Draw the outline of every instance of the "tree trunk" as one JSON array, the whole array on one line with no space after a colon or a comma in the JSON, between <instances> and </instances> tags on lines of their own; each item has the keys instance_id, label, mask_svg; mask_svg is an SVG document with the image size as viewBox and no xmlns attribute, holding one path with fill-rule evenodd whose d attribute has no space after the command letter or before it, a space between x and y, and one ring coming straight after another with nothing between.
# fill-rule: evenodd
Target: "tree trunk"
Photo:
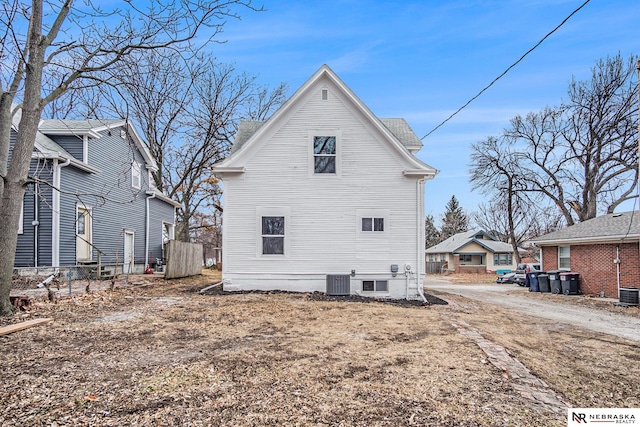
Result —
<instances>
[{"instance_id":1,"label":"tree trunk","mask_svg":"<svg viewBox=\"0 0 640 427\"><path fill-rule=\"evenodd\" d=\"M8 315L14 310L10 302L10 293L15 256L21 210L30 163L42 110L41 86L45 46L40 43L44 41L41 35L42 19L42 1L33 1L32 6L32 14L29 28L27 64L25 75L22 114L16 140L11 156L11 160L4 181L4 187L0 201L0 315ZM6 111L0 117L6 118ZM7 108L6 104L1 107Z\"/></svg>"}]
</instances>

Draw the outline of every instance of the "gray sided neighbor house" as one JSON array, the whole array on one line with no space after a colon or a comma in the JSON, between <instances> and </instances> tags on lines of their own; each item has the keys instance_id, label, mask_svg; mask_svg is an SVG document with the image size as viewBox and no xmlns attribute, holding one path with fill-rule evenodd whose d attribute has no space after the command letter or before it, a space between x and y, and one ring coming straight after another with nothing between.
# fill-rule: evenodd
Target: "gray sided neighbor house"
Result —
<instances>
[{"instance_id":1,"label":"gray sided neighbor house","mask_svg":"<svg viewBox=\"0 0 640 427\"><path fill-rule=\"evenodd\" d=\"M146 146L130 122L123 120L41 120L36 139L24 201L14 267L61 267L96 263L99 257L102 265L119 264L123 271L140 272L164 257L164 243L174 237L175 209L180 205L157 190L150 175L157 167ZM12 120L11 147L14 143L20 118L19 110Z\"/></svg>"}]
</instances>

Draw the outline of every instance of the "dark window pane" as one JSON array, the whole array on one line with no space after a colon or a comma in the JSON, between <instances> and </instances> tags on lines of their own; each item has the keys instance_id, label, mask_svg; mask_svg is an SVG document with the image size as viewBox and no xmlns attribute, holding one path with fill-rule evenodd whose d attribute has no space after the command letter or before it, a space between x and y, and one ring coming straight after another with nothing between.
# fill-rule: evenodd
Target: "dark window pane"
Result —
<instances>
[{"instance_id":1,"label":"dark window pane","mask_svg":"<svg viewBox=\"0 0 640 427\"><path fill-rule=\"evenodd\" d=\"M284 237L263 237L263 254L284 254Z\"/></svg>"},{"instance_id":2,"label":"dark window pane","mask_svg":"<svg viewBox=\"0 0 640 427\"><path fill-rule=\"evenodd\" d=\"M336 138L333 136L315 136L314 139L314 154L336 154Z\"/></svg>"},{"instance_id":3,"label":"dark window pane","mask_svg":"<svg viewBox=\"0 0 640 427\"><path fill-rule=\"evenodd\" d=\"M384 231L384 218L374 218L374 231Z\"/></svg>"},{"instance_id":4,"label":"dark window pane","mask_svg":"<svg viewBox=\"0 0 640 427\"><path fill-rule=\"evenodd\" d=\"M284 217L262 217L262 235L285 235L284 228L285 230L284 223Z\"/></svg>"},{"instance_id":5,"label":"dark window pane","mask_svg":"<svg viewBox=\"0 0 640 427\"><path fill-rule=\"evenodd\" d=\"M84 212L77 212L77 234L85 234L85 216Z\"/></svg>"},{"instance_id":6,"label":"dark window pane","mask_svg":"<svg viewBox=\"0 0 640 427\"><path fill-rule=\"evenodd\" d=\"M376 281L376 291L388 291L388 282L385 280L380 280Z\"/></svg>"},{"instance_id":7,"label":"dark window pane","mask_svg":"<svg viewBox=\"0 0 640 427\"><path fill-rule=\"evenodd\" d=\"M315 173L335 173L335 157L331 156L316 156L314 159L315 163L315 167L314 169Z\"/></svg>"},{"instance_id":8,"label":"dark window pane","mask_svg":"<svg viewBox=\"0 0 640 427\"><path fill-rule=\"evenodd\" d=\"M374 281L362 281L363 291L374 291Z\"/></svg>"},{"instance_id":9,"label":"dark window pane","mask_svg":"<svg viewBox=\"0 0 640 427\"><path fill-rule=\"evenodd\" d=\"M372 231L373 227L373 222L372 218L362 218L362 231Z\"/></svg>"}]
</instances>

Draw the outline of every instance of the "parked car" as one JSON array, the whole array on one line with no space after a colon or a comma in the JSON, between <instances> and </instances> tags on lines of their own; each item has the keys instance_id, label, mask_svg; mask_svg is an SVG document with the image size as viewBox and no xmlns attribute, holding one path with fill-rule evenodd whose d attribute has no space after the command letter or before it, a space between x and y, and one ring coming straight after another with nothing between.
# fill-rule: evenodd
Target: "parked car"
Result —
<instances>
[{"instance_id":1,"label":"parked car","mask_svg":"<svg viewBox=\"0 0 640 427\"><path fill-rule=\"evenodd\" d=\"M514 282L521 286L525 286L525 282L526 274L531 272L540 271L542 266L538 263L524 263L522 264L518 264L517 268L515 273Z\"/></svg>"},{"instance_id":2,"label":"parked car","mask_svg":"<svg viewBox=\"0 0 640 427\"><path fill-rule=\"evenodd\" d=\"M496 279L496 283L503 284L507 284L516 283L515 280L516 273L511 272L513 273L507 273L501 276L500 276Z\"/></svg>"}]
</instances>

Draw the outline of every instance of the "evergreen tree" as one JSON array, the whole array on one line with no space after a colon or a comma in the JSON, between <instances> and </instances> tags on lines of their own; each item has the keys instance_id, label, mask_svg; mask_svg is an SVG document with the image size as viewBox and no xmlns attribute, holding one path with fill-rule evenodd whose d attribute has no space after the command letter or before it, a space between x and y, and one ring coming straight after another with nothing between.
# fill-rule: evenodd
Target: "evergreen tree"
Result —
<instances>
[{"instance_id":1,"label":"evergreen tree","mask_svg":"<svg viewBox=\"0 0 640 427\"><path fill-rule=\"evenodd\" d=\"M464 212L454 194L448 203L447 203L445 212L442 219L442 227L440 233L441 237L441 241L443 241L455 234L467 231L468 229L468 217Z\"/></svg>"},{"instance_id":2,"label":"evergreen tree","mask_svg":"<svg viewBox=\"0 0 640 427\"><path fill-rule=\"evenodd\" d=\"M425 249L433 246L441 242L439 230L435 227L435 218L431 215L427 215L425 219Z\"/></svg>"}]
</instances>

